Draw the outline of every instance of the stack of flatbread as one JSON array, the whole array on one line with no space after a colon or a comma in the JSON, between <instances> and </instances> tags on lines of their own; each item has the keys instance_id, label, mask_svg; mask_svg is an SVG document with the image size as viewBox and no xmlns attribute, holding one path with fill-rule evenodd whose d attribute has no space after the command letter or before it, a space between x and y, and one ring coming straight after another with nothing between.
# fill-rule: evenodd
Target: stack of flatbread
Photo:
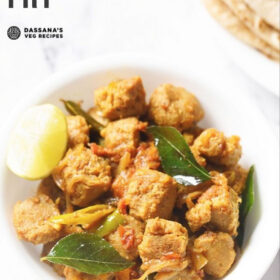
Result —
<instances>
[{"instance_id":1,"label":"stack of flatbread","mask_svg":"<svg viewBox=\"0 0 280 280\"><path fill-rule=\"evenodd\" d=\"M279 62L280 56L280 21L279 17L280 9L280 0L203 0L210 14L223 26L238 38L261 52L271 59Z\"/></svg>"}]
</instances>

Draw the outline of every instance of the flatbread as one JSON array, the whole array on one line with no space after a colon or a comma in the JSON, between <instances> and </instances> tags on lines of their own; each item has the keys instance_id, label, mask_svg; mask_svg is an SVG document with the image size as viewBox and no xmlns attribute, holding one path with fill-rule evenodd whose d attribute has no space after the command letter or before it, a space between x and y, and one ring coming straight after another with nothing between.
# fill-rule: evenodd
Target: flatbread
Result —
<instances>
[{"instance_id":1,"label":"flatbread","mask_svg":"<svg viewBox=\"0 0 280 280\"><path fill-rule=\"evenodd\" d=\"M232 12L226 4L220 0L203 0L207 9L212 16L225 28L235 36L239 39L258 50L264 54L268 57L274 60L279 62L279 52L273 48L268 44L264 41L258 37L237 18Z\"/></svg>"},{"instance_id":2,"label":"flatbread","mask_svg":"<svg viewBox=\"0 0 280 280\"><path fill-rule=\"evenodd\" d=\"M268 23L278 30L280 29L280 15L279 17L280 11L280 0L244 0L247 5L259 16L265 20Z\"/></svg>"},{"instance_id":3,"label":"flatbread","mask_svg":"<svg viewBox=\"0 0 280 280\"><path fill-rule=\"evenodd\" d=\"M259 37L265 41L274 48L279 51L280 49L280 34L278 30L274 28L265 21L260 17L254 13L254 11L243 1L245 0L223 0L224 3L227 4L232 11L249 29Z\"/></svg>"}]
</instances>

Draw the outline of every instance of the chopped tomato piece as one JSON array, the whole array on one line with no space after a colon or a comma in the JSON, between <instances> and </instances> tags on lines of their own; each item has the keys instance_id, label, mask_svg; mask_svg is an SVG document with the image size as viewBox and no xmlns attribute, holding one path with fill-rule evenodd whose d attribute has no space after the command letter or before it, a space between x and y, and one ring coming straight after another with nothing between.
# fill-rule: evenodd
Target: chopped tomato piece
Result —
<instances>
[{"instance_id":1,"label":"chopped tomato piece","mask_svg":"<svg viewBox=\"0 0 280 280\"><path fill-rule=\"evenodd\" d=\"M120 213L125 215L126 213L127 215L127 204L125 199L123 198L124 199L120 199L118 204L118 208Z\"/></svg>"},{"instance_id":2,"label":"chopped tomato piece","mask_svg":"<svg viewBox=\"0 0 280 280\"><path fill-rule=\"evenodd\" d=\"M136 169L131 167L121 172L114 181L112 185L112 188L114 195L120 198L124 197L127 191L128 187L128 182L131 177L134 174L135 170Z\"/></svg>"},{"instance_id":3,"label":"chopped tomato piece","mask_svg":"<svg viewBox=\"0 0 280 280\"><path fill-rule=\"evenodd\" d=\"M118 228L119 236L120 234L122 244L125 249L130 249L134 247L135 245L135 231L134 229L129 227L125 227L121 225Z\"/></svg>"},{"instance_id":4,"label":"chopped tomato piece","mask_svg":"<svg viewBox=\"0 0 280 280\"><path fill-rule=\"evenodd\" d=\"M90 143L89 145L93 154L96 154L98 156L107 157L111 157L115 156L115 152L112 150L101 146L96 144L97 143Z\"/></svg>"},{"instance_id":5,"label":"chopped tomato piece","mask_svg":"<svg viewBox=\"0 0 280 280\"><path fill-rule=\"evenodd\" d=\"M180 259L181 257L180 255L176 253L171 252L167 254L162 257L163 260L173 260Z\"/></svg>"}]
</instances>

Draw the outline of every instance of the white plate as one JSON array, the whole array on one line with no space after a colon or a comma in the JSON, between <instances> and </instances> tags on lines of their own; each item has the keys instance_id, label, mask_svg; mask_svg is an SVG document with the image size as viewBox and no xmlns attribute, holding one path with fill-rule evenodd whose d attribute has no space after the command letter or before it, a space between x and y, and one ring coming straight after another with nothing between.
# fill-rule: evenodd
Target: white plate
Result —
<instances>
[{"instance_id":1,"label":"white plate","mask_svg":"<svg viewBox=\"0 0 280 280\"><path fill-rule=\"evenodd\" d=\"M209 31L209 29L220 46L231 59L237 65L248 75L260 85L269 91L279 96L279 63L271 60L261 53L239 40L219 24L208 12L205 8L202 11L202 17L207 20L205 25Z\"/></svg>"},{"instance_id":2,"label":"white plate","mask_svg":"<svg viewBox=\"0 0 280 280\"><path fill-rule=\"evenodd\" d=\"M261 113L245 95L232 86L220 88L218 84L205 83L198 77L193 77L191 68L182 68L169 62L158 61L151 57L117 55L119 56L111 56L85 62L63 73L56 75L42 85L19 105L15 109L1 133L1 156L5 154L9 133L22 111L31 105L49 102L62 107L59 98L80 100L84 99L86 108L92 106L94 89L105 84L116 78L124 78L136 75L141 75L148 95L161 83L168 82L185 87L194 92L201 101L205 109L206 117L202 124L206 127L215 127L223 131L228 135L235 134L242 136L243 155L242 164L247 167L254 163L256 168L256 203L248 219L244 253L237 265L225 279L230 280L243 279L260 280L275 256L278 249L279 224L278 171L279 164L277 156L278 146ZM27 279L32 280L45 279L61 279L46 265L39 262L40 248L17 240L12 223L12 208L17 200L22 200L34 194L38 182L29 182L15 176L6 168L3 156L0 162L0 224L1 234L0 243L1 279Z\"/></svg>"}]
</instances>

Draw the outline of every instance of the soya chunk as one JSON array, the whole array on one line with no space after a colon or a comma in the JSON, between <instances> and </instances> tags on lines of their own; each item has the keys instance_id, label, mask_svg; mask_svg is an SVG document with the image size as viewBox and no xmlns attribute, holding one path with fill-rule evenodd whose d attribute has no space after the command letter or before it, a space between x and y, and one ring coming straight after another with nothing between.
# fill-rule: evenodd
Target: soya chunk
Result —
<instances>
[{"instance_id":1,"label":"soya chunk","mask_svg":"<svg viewBox=\"0 0 280 280\"><path fill-rule=\"evenodd\" d=\"M159 217L169 219L175 204L177 192L177 185L175 181L169 176L165 174L158 171L146 169L138 169L131 177L128 183L128 188L127 193L125 197L128 202L129 209L130 209L129 213L133 216L144 221L151 218Z\"/></svg>"},{"instance_id":2,"label":"soya chunk","mask_svg":"<svg viewBox=\"0 0 280 280\"><path fill-rule=\"evenodd\" d=\"M243 191L245 187L246 180L248 173L248 171L243 168L239 165L238 165L233 168L228 170L223 173L227 178L228 180L228 185L233 188L238 195L240 195Z\"/></svg>"},{"instance_id":3,"label":"soya chunk","mask_svg":"<svg viewBox=\"0 0 280 280\"><path fill-rule=\"evenodd\" d=\"M204 112L199 102L195 96L187 91L181 87L176 87L170 84L163 84L154 91L151 97L149 107L149 118L154 122L159 125L164 125L177 127L176 128L181 131L186 130L193 126L204 117Z\"/></svg>"},{"instance_id":4,"label":"soya chunk","mask_svg":"<svg viewBox=\"0 0 280 280\"><path fill-rule=\"evenodd\" d=\"M69 267L65 267L64 270L64 275L66 280L112 280L114 279L114 275L115 274L111 273L100 275L97 276L84 273L78 271L73 268Z\"/></svg>"},{"instance_id":5,"label":"soya chunk","mask_svg":"<svg viewBox=\"0 0 280 280\"><path fill-rule=\"evenodd\" d=\"M205 256L208 261L205 267L204 266L204 271L208 274L213 276L219 278L223 277L228 271L231 267L235 259L236 254L234 250L234 242L232 238L229 234L220 232L218 233L210 232L206 232L200 236L195 240L194 245L194 250L201 253Z\"/></svg>"},{"instance_id":6,"label":"soya chunk","mask_svg":"<svg viewBox=\"0 0 280 280\"><path fill-rule=\"evenodd\" d=\"M52 177L53 176L49 176L41 181L38 187L37 191L37 195L43 194L48 196L58 207L60 211L61 212L63 212L65 210L66 206L65 196L62 190L57 186Z\"/></svg>"},{"instance_id":7,"label":"soya chunk","mask_svg":"<svg viewBox=\"0 0 280 280\"><path fill-rule=\"evenodd\" d=\"M126 195L128 188L128 183L130 179L134 173L135 172L135 168L132 167L122 171L121 172L115 179L112 184L112 188L113 194L115 197L122 198Z\"/></svg>"},{"instance_id":8,"label":"soya chunk","mask_svg":"<svg viewBox=\"0 0 280 280\"><path fill-rule=\"evenodd\" d=\"M34 244L44 244L50 242L59 238L61 227L54 227L48 220L50 217L59 215L59 211L57 207L51 199L47 195L41 194L34 197L32 197L24 201L18 201L14 207L13 220L16 231L19 238Z\"/></svg>"},{"instance_id":9,"label":"soya chunk","mask_svg":"<svg viewBox=\"0 0 280 280\"><path fill-rule=\"evenodd\" d=\"M54 179L61 189L68 194L72 204L83 207L87 206L91 201L97 198L109 189L111 185L111 168L108 159L96 155L89 149L88 149L81 144L76 146L72 149L69 149L65 156L54 170L53 175Z\"/></svg>"},{"instance_id":10,"label":"soya chunk","mask_svg":"<svg viewBox=\"0 0 280 280\"><path fill-rule=\"evenodd\" d=\"M128 182L133 174L137 169L158 169L160 165L160 160L159 155L157 149L153 143L154 142L143 142L138 146L136 155L134 159L131 159L131 155L124 154L124 162L121 158L119 165L123 168L118 167L119 171L114 181L113 180L112 188L114 195L120 198L124 197L125 194L128 188Z\"/></svg>"},{"instance_id":11,"label":"soya chunk","mask_svg":"<svg viewBox=\"0 0 280 280\"><path fill-rule=\"evenodd\" d=\"M240 138L237 136L225 137L223 133L218 131L214 128L210 128L205 130L196 138L192 147L192 151L197 154L205 158L210 162L215 164L229 167L231 166L235 166L241 157L242 149L240 145Z\"/></svg>"},{"instance_id":12,"label":"soya chunk","mask_svg":"<svg viewBox=\"0 0 280 280\"><path fill-rule=\"evenodd\" d=\"M199 272L197 272L191 268L189 267L187 267L187 268L181 271L177 272L176 271L170 272L161 272L157 274L156 279L157 280L202 280L203 278L203 274Z\"/></svg>"},{"instance_id":13,"label":"soya chunk","mask_svg":"<svg viewBox=\"0 0 280 280\"><path fill-rule=\"evenodd\" d=\"M111 120L115 120L132 116L140 116L144 114L146 110L145 97L145 90L144 90L141 78L137 76L132 78L118 81L114 82L111 82L108 86L100 88L95 91L94 96L96 106L100 109L104 117Z\"/></svg>"},{"instance_id":14,"label":"soya chunk","mask_svg":"<svg viewBox=\"0 0 280 280\"><path fill-rule=\"evenodd\" d=\"M156 218L154 219L148 219L142 243L138 246L140 256L144 264L149 262L150 264L152 261L163 260L173 258L178 259L186 257L186 250L188 242L188 234L186 229L179 223L162 219Z\"/></svg>"},{"instance_id":15,"label":"soya chunk","mask_svg":"<svg viewBox=\"0 0 280 280\"><path fill-rule=\"evenodd\" d=\"M227 180L222 174L218 174L220 178L216 179L216 184L212 186L201 195L198 200L194 207L189 210L186 214L187 220L192 231L197 231L203 226L207 224L207 226L221 231L226 232L233 236L237 236L237 230L239 223L239 207L240 199L235 191L227 185Z\"/></svg>"},{"instance_id":16,"label":"soya chunk","mask_svg":"<svg viewBox=\"0 0 280 280\"><path fill-rule=\"evenodd\" d=\"M158 169L160 165L160 160L157 148L156 147L153 142L144 142L139 145L137 152L134 162L134 164L137 169L141 168L154 169Z\"/></svg>"},{"instance_id":17,"label":"soya chunk","mask_svg":"<svg viewBox=\"0 0 280 280\"><path fill-rule=\"evenodd\" d=\"M81 116L67 116L68 135L69 147L73 147L78 144L87 144L89 141L89 127L85 119Z\"/></svg>"},{"instance_id":18,"label":"soya chunk","mask_svg":"<svg viewBox=\"0 0 280 280\"><path fill-rule=\"evenodd\" d=\"M140 138L139 131L145 130L147 123L143 123L136 118L132 117L112 122L110 122L106 128L102 130L101 134L105 139L105 144L106 148L112 149L115 153L120 155L120 158L124 152L128 152L133 154L136 153L136 149L139 144Z\"/></svg>"},{"instance_id":19,"label":"soya chunk","mask_svg":"<svg viewBox=\"0 0 280 280\"><path fill-rule=\"evenodd\" d=\"M125 220L123 224L119 226L117 230L107 236L106 238L111 244L120 254L120 255L129 260L135 260L139 255L138 249L138 245L142 242L144 230L144 224L131 216L125 214Z\"/></svg>"}]
</instances>

